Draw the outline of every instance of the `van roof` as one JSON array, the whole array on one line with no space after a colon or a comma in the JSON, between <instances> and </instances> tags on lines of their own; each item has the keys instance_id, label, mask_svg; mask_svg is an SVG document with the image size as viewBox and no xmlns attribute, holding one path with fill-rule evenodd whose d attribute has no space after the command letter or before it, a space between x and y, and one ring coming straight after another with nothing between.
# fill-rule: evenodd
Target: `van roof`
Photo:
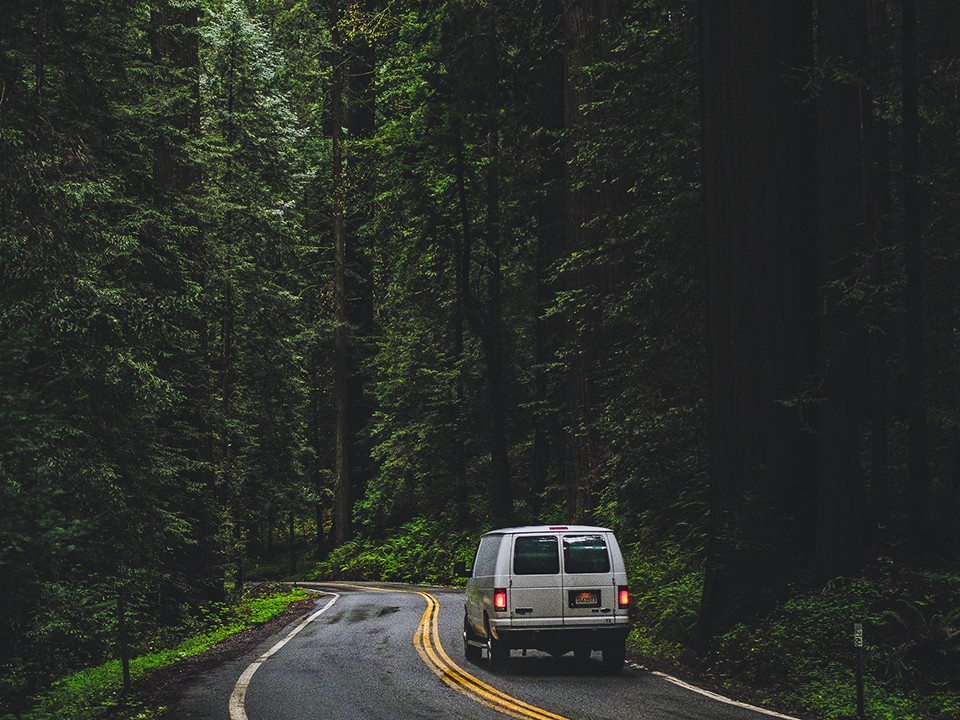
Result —
<instances>
[{"instance_id":1,"label":"van roof","mask_svg":"<svg viewBox=\"0 0 960 720\"><path fill-rule=\"evenodd\" d=\"M557 524L552 525L524 526L505 528L490 531L485 535L496 535L535 532L555 532L559 531L566 532L613 532L608 528L595 526L577 525L569 525Z\"/></svg>"}]
</instances>

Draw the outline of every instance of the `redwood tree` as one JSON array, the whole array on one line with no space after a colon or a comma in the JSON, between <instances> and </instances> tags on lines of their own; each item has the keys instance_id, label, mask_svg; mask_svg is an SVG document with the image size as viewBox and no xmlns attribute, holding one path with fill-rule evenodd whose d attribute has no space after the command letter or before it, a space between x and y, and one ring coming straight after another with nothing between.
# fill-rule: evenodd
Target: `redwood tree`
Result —
<instances>
[{"instance_id":1,"label":"redwood tree","mask_svg":"<svg viewBox=\"0 0 960 720\"><path fill-rule=\"evenodd\" d=\"M703 177L708 296L707 310L710 456L710 519L707 566L702 602L701 639L707 639L736 605L743 613L785 582L811 535L813 484L816 473L816 449L804 399L817 368L817 209L815 146L816 118L798 71L812 64L812 4L809 0L785 5L732 0L703 0L701 7L701 44L703 81Z\"/></svg>"}]
</instances>

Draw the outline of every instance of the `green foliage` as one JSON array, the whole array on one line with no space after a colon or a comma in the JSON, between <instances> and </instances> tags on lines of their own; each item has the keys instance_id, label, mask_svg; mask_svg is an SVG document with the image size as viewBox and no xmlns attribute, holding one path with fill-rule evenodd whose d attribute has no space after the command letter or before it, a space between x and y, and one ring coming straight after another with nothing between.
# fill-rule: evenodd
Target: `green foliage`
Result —
<instances>
[{"instance_id":1,"label":"green foliage","mask_svg":"<svg viewBox=\"0 0 960 720\"><path fill-rule=\"evenodd\" d=\"M623 547L634 607L634 628L630 640L632 647L645 656L674 660L678 659L685 648L692 646L696 638L703 578L702 569L674 543L664 542L654 548L638 543Z\"/></svg>"},{"instance_id":2,"label":"green foliage","mask_svg":"<svg viewBox=\"0 0 960 720\"><path fill-rule=\"evenodd\" d=\"M420 516L404 524L393 534L381 542L359 539L348 542L333 551L328 559L316 566L316 576L325 579L340 579L407 582L429 584L456 584L460 582L453 574L454 563L458 561L471 562L475 549L476 533L467 531L452 532L440 521Z\"/></svg>"},{"instance_id":3,"label":"green foliage","mask_svg":"<svg viewBox=\"0 0 960 720\"><path fill-rule=\"evenodd\" d=\"M130 639L145 648L252 572L282 575L308 544L325 578L451 583L453 562L471 560L477 528L530 520L590 520L615 528L626 550L636 608L633 646L652 659L677 661L691 653L698 626L708 515L704 289L696 3L647 0L613 4L412 2L347 4L339 19L343 47L333 48L329 6L304 0L165 0L98 3L70 1L11 4L0 32L0 714L64 675L59 691L92 696L116 681L116 665L74 675L117 654L117 599L124 598ZM901 581L893 571L812 591L797 566L770 552L784 529L762 496L744 495L738 555L767 555L764 566L745 564L773 612L756 619L743 608L706 661L723 680L739 678L794 705L832 718L850 714L848 625L858 619L870 627L870 701L874 717L956 717L959 669L956 565ZM945 21L921 28L925 57L926 326L933 521L947 555L957 540L958 338L957 70L950 38L958 16L943 0L932 0L924 12ZM874 246L861 249L856 283L838 282L864 323L888 341L890 506L906 507L906 427L900 407L902 254L889 230L901 225L893 186ZM333 420L331 199L337 194L347 205L351 464L359 538L329 549ZM897 182L900 94L890 3L878 3L870 40L882 52L868 87L891 148L879 164ZM516 517L491 517L491 402L489 356L503 360L505 432ZM331 186L331 60L334 49L347 65L345 183ZM591 38L577 37L570 13L593 6L618 13ZM911 563L897 509L873 538ZM205 647L232 624L210 609L196 647ZM491 333L487 320L495 296L503 322ZM194 648L157 649L158 664Z\"/></svg>"},{"instance_id":4,"label":"green foliage","mask_svg":"<svg viewBox=\"0 0 960 720\"><path fill-rule=\"evenodd\" d=\"M711 669L733 686L747 686L784 704L823 718L845 718L855 715L854 652L852 640L853 623L860 622L864 624L867 716L881 718L951 718L960 700L960 687L956 683L957 619L956 609L922 611L915 603L901 599L917 593L919 576L891 575L883 571L871 578L835 582L815 594L797 591L772 612L748 623L738 623L723 635L710 659Z\"/></svg>"},{"instance_id":5,"label":"green foliage","mask_svg":"<svg viewBox=\"0 0 960 720\"><path fill-rule=\"evenodd\" d=\"M135 680L154 670L165 667L207 651L225 639L280 615L290 603L310 598L310 594L298 588L244 598L236 607L212 606L192 629L193 633L172 646L131 658L130 665L131 678ZM19 717L29 720L69 717L79 720L93 720L104 716L109 709L126 702L122 697L122 671L119 659L111 661L64 678L36 700L35 707Z\"/></svg>"}]
</instances>

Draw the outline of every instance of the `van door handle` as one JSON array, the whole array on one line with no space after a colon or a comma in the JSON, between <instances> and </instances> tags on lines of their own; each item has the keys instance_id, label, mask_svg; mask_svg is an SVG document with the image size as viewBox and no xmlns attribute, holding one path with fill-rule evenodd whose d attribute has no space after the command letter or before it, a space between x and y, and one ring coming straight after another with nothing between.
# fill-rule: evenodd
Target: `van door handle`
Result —
<instances>
[{"instance_id":1,"label":"van door handle","mask_svg":"<svg viewBox=\"0 0 960 720\"><path fill-rule=\"evenodd\" d=\"M519 615L528 614L532 614L533 612L533 608L515 608L516 615L517 614L521 614Z\"/></svg>"}]
</instances>

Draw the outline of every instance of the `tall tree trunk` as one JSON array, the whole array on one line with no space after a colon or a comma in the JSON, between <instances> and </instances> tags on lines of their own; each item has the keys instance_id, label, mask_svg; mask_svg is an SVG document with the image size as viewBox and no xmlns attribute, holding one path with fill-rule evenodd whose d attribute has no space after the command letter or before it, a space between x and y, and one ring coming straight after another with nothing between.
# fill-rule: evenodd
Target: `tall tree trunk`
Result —
<instances>
[{"instance_id":1,"label":"tall tree trunk","mask_svg":"<svg viewBox=\"0 0 960 720\"><path fill-rule=\"evenodd\" d=\"M857 40L866 27L866 14L857 12L858 1L819 4L818 19L818 47L821 62L837 65L824 82L819 99L819 126L818 130L820 274L822 302L819 434L820 438L817 509L816 558L817 573L824 581L838 576L855 574L860 568L863 486L859 458L859 424L865 391L861 384L867 361L854 307L845 295L855 282L856 257L863 224L863 157L860 148L861 105L858 85L845 79L845 71L862 76Z\"/></svg>"},{"instance_id":2,"label":"tall tree trunk","mask_svg":"<svg viewBox=\"0 0 960 720\"><path fill-rule=\"evenodd\" d=\"M320 462L321 434L321 425L326 421L326 417L321 417L320 386L320 375L315 362L311 372L312 376L310 400L310 411L309 422L311 438L311 445L317 455L313 460L313 488L317 498L314 504L314 513L316 526L315 539L315 549L318 557L324 558L326 554L326 537L324 527L326 504L324 498L325 485Z\"/></svg>"},{"instance_id":3,"label":"tall tree trunk","mask_svg":"<svg viewBox=\"0 0 960 720\"><path fill-rule=\"evenodd\" d=\"M919 90L916 0L903 0L902 7L903 136L905 277L905 348L908 425L908 482L907 505L909 541L916 553L925 553L929 548L930 535L929 470L926 408L926 376L924 352L924 322L922 276L922 215L923 193L919 181L920 166L919 149Z\"/></svg>"},{"instance_id":4,"label":"tall tree trunk","mask_svg":"<svg viewBox=\"0 0 960 720\"><path fill-rule=\"evenodd\" d=\"M538 218L538 233L535 265L537 312L535 323L535 419L533 453L533 494L537 496L545 491L550 473L552 448L556 445L559 433L555 420L554 399L547 376L547 365L554 359L556 351L556 323L545 317L555 298L555 290L549 275L564 245L564 197L565 163L562 135L565 119L564 57L561 50L563 15L559 0L547 0L541 4L541 17L546 35L546 49L540 85L539 114L539 172L540 194L537 210Z\"/></svg>"},{"instance_id":5,"label":"tall tree trunk","mask_svg":"<svg viewBox=\"0 0 960 720\"><path fill-rule=\"evenodd\" d=\"M886 43L880 43L880 55L874 64L870 43L870 15L867 8L867 0L857 0L857 8L864 18L858 34L859 52L865 72L864 82L860 84L860 102L862 123L864 216L864 250L871 255L871 285L877 291L884 287L883 252L887 244L886 216L890 210L889 173L889 135L884 121L877 118L874 112L872 88L876 81L875 66L884 67L887 63ZM870 510L874 531L886 523L889 513L887 364L887 345L888 319L883 302L875 302L870 314L868 341L870 361L870 434L871 438L870 467Z\"/></svg>"},{"instance_id":6,"label":"tall tree trunk","mask_svg":"<svg viewBox=\"0 0 960 720\"><path fill-rule=\"evenodd\" d=\"M947 502L946 513L946 536L950 547L957 548L959 524L958 520L958 511L960 504L960 425L954 425L950 433L952 452L950 474L950 490ZM960 397L954 396L954 412L960 411Z\"/></svg>"},{"instance_id":7,"label":"tall tree trunk","mask_svg":"<svg viewBox=\"0 0 960 720\"><path fill-rule=\"evenodd\" d=\"M469 213L466 207L465 173L462 140L458 120L455 132L455 145L458 200L461 210L462 233L456 242L453 260L455 277L454 324L454 361L456 368L455 404L453 411L454 432L452 457L457 510L457 527L464 528L469 522L469 490L466 480L466 461L465 428L466 414L464 357L465 303L468 292L470 232L469 227Z\"/></svg>"},{"instance_id":8,"label":"tall tree trunk","mask_svg":"<svg viewBox=\"0 0 960 720\"><path fill-rule=\"evenodd\" d=\"M460 306L471 328L481 341L487 377L487 394L491 416L489 441L491 462L490 475L490 508L495 517L508 519L513 513L513 495L507 453L506 430L507 403L505 385L502 335L501 242L500 236L498 136L495 119L488 130L487 145L490 161L487 169L485 203L487 211L485 241L487 289L485 304L472 294L469 281L472 258L472 238L469 206L466 187L466 166L464 141L459 120L455 119L453 124L456 180L461 221L460 276ZM476 293L481 294L479 286Z\"/></svg>"},{"instance_id":9,"label":"tall tree trunk","mask_svg":"<svg viewBox=\"0 0 960 720\"><path fill-rule=\"evenodd\" d=\"M565 384L566 408L565 466L564 471L568 511L573 521L588 521L595 506L598 480L602 472L604 457L596 424L599 395L595 374L601 347L600 319L597 307L605 290L602 269L594 267L577 267L566 272L562 284L572 297L580 297L580 303L566 319L565 342L567 355ZM563 14L567 43L565 75L564 125L567 130L564 149L567 172L564 237L567 257L598 247L600 240L596 227L602 200L599 189L579 184L576 171L578 149L586 124L584 110L596 97L585 72L586 68L603 57L604 49L601 40L606 20L612 17L615 3L608 0L563 0Z\"/></svg>"},{"instance_id":10,"label":"tall tree trunk","mask_svg":"<svg viewBox=\"0 0 960 720\"><path fill-rule=\"evenodd\" d=\"M487 375L487 389L491 415L490 440L491 464L491 510L495 517L506 520L513 515L513 495L508 462L506 432L507 403L505 383L502 308L502 285L499 172L499 133L494 119L489 129L487 139L489 162L487 169L486 195L487 217L486 249L488 282L485 322L481 332ZM497 109L495 105L490 117L495 118Z\"/></svg>"},{"instance_id":11,"label":"tall tree trunk","mask_svg":"<svg viewBox=\"0 0 960 720\"><path fill-rule=\"evenodd\" d=\"M352 533L352 487L348 460L349 426L347 359L348 348L345 277L346 251L344 165L344 88L345 82L344 61L340 47L339 12L338 6L335 10L332 34L333 56L332 83L332 130L333 160L332 175L333 191L332 207L334 247L334 306L335 402L334 545L339 546L350 540Z\"/></svg>"},{"instance_id":12,"label":"tall tree trunk","mask_svg":"<svg viewBox=\"0 0 960 720\"><path fill-rule=\"evenodd\" d=\"M364 246L365 228L372 223L372 204L362 200L374 196L377 175L376 154L370 141L375 131L376 54L374 45L364 34L357 34L341 53L350 59L344 71L349 70L342 93L350 98L346 105L346 125L351 142L349 164L355 169L351 175L351 188L355 177L360 184L344 205L345 222L352 232L345 249L345 262L349 284L345 310L349 323L347 368L348 440L348 459L350 482L354 495L362 495L366 484L375 471L372 467L369 442L364 434L357 431L368 425L373 411L366 388L371 379L364 360L368 338L375 334L372 264ZM364 0L361 4L365 12L375 15L378 11L379 0Z\"/></svg>"},{"instance_id":13,"label":"tall tree trunk","mask_svg":"<svg viewBox=\"0 0 960 720\"><path fill-rule=\"evenodd\" d=\"M126 581L123 577L119 577L117 585L116 607L117 641L119 658L121 663L122 675L122 690L124 695L129 695L132 688L130 666L129 640L127 624L127 609L126 596L127 592Z\"/></svg>"},{"instance_id":14,"label":"tall tree trunk","mask_svg":"<svg viewBox=\"0 0 960 720\"><path fill-rule=\"evenodd\" d=\"M295 516L293 511L288 511L287 526L288 524L288 567L289 573L292 577L296 573L297 569L296 532L295 534Z\"/></svg>"},{"instance_id":15,"label":"tall tree trunk","mask_svg":"<svg viewBox=\"0 0 960 720\"><path fill-rule=\"evenodd\" d=\"M803 396L818 369L818 289L816 160L815 149L816 119L796 70L812 64L812 2L757 3L746 0L701 0L702 150L707 275L708 417L710 440L710 513L706 571L701 608L700 642L705 643L729 618L733 609L748 613L786 583L784 566L789 564L791 577L804 549L812 546L817 464L815 442L809 428Z\"/></svg>"}]
</instances>

